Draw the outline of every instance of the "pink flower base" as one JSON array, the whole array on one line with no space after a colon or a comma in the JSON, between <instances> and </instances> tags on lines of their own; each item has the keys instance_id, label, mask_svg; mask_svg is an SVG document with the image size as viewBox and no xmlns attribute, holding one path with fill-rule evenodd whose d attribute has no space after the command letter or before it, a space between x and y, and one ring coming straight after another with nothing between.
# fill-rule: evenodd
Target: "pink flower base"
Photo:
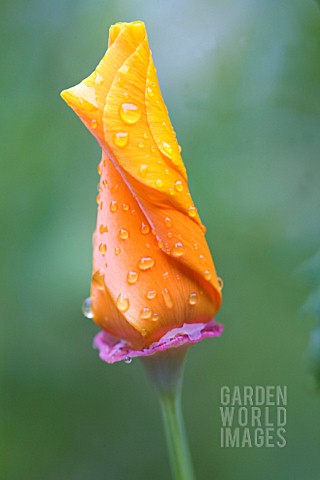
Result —
<instances>
[{"instance_id":1,"label":"pink flower base","mask_svg":"<svg viewBox=\"0 0 320 480\"><path fill-rule=\"evenodd\" d=\"M131 348L125 340L120 340L104 331L99 332L94 339L94 347L98 349L100 358L104 361L111 364L116 362L125 360L129 362L134 357L155 355L155 353L167 350L169 348L176 348L183 345L196 343L206 338L221 336L223 329L223 325L217 324L213 318L209 323L185 324L182 327L173 329L162 337L159 341L155 342L148 347L140 350L135 350Z\"/></svg>"}]
</instances>

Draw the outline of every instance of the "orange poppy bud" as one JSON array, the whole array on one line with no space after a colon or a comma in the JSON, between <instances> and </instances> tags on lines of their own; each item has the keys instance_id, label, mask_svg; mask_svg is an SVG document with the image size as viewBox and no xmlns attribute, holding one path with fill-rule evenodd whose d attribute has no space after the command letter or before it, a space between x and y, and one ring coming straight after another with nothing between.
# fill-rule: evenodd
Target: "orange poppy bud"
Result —
<instances>
[{"instance_id":1,"label":"orange poppy bud","mask_svg":"<svg viewBox=\"0 0 320 480\"><path fill-rule=\"evenodd\" d=\"M94 72L79 84L62 92L62 96L96 138L102 149L102 159L99 165L100 182L98 200L97 224L93 239L93 273L91 289L91 309L94 321L115 341L121 338L133 351L149 347L174 331L188 324L205 326L219 309L221 301L221 284L216 272L204 235L205 231L189 192L186 171L180 153L180 149L161 94L144 24L140 22L118 23L110 27L109 48Z\"/></svg>"}]
</instances>

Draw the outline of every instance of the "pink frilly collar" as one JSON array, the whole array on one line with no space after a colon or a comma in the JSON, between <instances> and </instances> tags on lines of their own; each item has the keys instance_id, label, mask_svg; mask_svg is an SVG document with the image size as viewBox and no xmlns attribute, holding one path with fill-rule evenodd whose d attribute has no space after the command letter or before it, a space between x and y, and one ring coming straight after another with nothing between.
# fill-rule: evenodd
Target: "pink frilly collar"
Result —
<instances>
[{"instance_id":1,"label":"pink frilly collar","mask_svg":"<svg viewBox=\"0 0 320 480\"><path fill-rule=\"evenodd\" d=\"M223 325L216 323L213 319L207 323L185 324L179 328L175 328L168 332L159 340L148 347L140 350L135 350L131 348L125 340L120 340L104 331L99 332L94 339L94 347L98 349L100 358L104 361L111 364L123 360L129 363L134 357L155 355L155 353L164 351L170 348L176 348L185 345L196 343L206 338L221 336L223 329Z\"/></svg>"}]
</instances>

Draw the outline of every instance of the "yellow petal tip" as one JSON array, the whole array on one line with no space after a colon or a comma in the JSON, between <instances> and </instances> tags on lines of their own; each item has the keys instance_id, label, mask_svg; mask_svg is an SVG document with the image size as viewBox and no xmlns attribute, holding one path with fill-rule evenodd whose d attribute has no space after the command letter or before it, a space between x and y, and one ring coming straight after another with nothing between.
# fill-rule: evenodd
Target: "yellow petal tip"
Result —
<instances>
[{"instance_id":1,"label":"yellow petal tip","mask_svg":"<svg viewBox=\"0 0 320 480\"><path fill-rule=\"evenodd\" d=\"M65 90L64 90L60 92L60 96L68 105L70 104L72 95L70 93L68 89L67 89Z\"/></svg>"},{"instance_id":2,"label":"yellow petal tip","mask_svg":"<svg viewBox=\"0 0 320 480\"><path fill-rule=\"evenodd\" d=\"M146 35L146 28L144 22L138 20L133 22L128 23L124 22L119 22L111 26L109 30L109 39L108 46L110 47L115 41L119 35L123 30L126 30L130 32L135 35Z\"/></svg>"},{"instance_id":3,"label":"yellow petal tip","mask_svg":"<svg viewBox=\"0 0 320 480\"><path fill-rule=\"evenodd\" d=\"M108 45L109 47L113 44L120 33L122 29L122 24L120 23L119 23L112 25L109 29L109 38Z\"/></svg>"},{"instance_id":4,"label":"yellow petal tip","mask_svg":"<svg viewBox=\"0 0 320 480\"><path fill-rule=\"evenodd\" d=\"M72 108L75 112L81 119L85 123L89 122L95 117L98 110L98 105L96 95L96 90L92 87L88 86L85 82L82 82L77 85L68 89L62 91L60 95L67 105Z\"/></svg>"}]
</instances>

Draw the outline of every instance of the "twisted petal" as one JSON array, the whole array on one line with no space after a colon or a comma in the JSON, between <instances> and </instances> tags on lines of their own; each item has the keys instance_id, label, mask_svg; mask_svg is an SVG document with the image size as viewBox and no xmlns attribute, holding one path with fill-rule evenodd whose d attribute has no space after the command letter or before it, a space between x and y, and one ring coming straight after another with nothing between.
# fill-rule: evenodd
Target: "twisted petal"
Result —
<instances>
[{"instance_id":1,"label":"twisted petal","mask_svg":"<svg viewBox=\"0 0 320 480\"><path fill-rule=\"evenodd\" d=\"M100 177L97 226L94 237L93 274L91 293L94 320L113 336L126 340L135 349L149 346L175 328L180 328L184 324L207 323L219 308L221 301L221 288L204 235L204 228L188 190L187 177L177 141L159 87L144 25L141 21L128 24L122 23L111 26L108 51L94 72L80 84L62 92L62 96L96 138L102 149L102 159L99 167Z\"/></svg>"}]
</instances>

